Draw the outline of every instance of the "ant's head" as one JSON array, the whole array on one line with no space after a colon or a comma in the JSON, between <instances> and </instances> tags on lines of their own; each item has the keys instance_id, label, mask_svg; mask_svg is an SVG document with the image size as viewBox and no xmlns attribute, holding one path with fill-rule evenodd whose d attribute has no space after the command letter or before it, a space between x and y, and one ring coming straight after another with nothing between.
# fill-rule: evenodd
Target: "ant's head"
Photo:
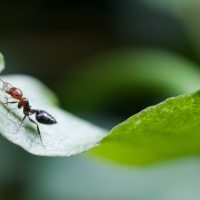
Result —
<instances>
[{"instance_id":1,"label":"ant's head","mask_svg":"<svg viewBox=\"0 0 200 200\"><path fill-rule=\"evenodd\" d=\"M23 94L21 90L17 88L13 87L12 88L6 89L6 91L5 92L9 94L14 98L20 100L22 98Z\"/></svg>"}]
</instances>

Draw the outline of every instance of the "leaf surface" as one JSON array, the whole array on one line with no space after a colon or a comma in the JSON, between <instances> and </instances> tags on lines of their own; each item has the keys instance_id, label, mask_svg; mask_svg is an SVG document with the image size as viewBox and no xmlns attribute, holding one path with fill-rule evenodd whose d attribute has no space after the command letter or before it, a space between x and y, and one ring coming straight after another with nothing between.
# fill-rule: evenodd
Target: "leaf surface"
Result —
<instances>
[{"instance_id":1,"label":"leaf surface","mask_svg":"<svg viewBox=\"0 0 200 200\"><path fill-rule=\"evenodd\" d=\"M200 91L197 91L189 95L184 95L168 99L160 104L144 109L144 110L128 119L114 128L107 137L103 139L101 145L92 151L103 157L113 160L120 163L138 165L144 165L154 163L159 161L166 160L183 156L199 154L200 152Z\"/></svg>"}]
</instances>

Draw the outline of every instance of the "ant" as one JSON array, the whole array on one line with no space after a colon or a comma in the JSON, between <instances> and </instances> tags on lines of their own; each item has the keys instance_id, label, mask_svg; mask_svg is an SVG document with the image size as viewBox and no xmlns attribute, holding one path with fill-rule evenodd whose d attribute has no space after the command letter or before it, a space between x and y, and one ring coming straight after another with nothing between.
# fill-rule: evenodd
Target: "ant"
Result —
<instances>
[{"instance_id":1,"label":"ant","mask_svg":"<svg viewBox=\"0 0 200 200\"><path fill-rule=\"evenodd\" d=\"M23 95L22 91L18 88L12 86L11 84L4 81L0 79L3 83L3 86L1 90L4 92L6 99L6 103L0 102L2 104L13 104L18 103L18 107L19 109L23 107L23 110L24 116L18 129L19 130L22 124L26 117L28 117L29 120L37 126L37 131L40 137L41 142L43 146L44 147L41 136L39 127L37 123L28 116L34 114L35 114L36 119L39 123L49 125L57 123L57 122L50 114L43 110L35 109L31 109L31 107L27 98L23 97ZM14 101L8 102L8 97L6 96L5 92L6 93L10 95L15 99L19 101Z\"/></svg>"}]
</instances>

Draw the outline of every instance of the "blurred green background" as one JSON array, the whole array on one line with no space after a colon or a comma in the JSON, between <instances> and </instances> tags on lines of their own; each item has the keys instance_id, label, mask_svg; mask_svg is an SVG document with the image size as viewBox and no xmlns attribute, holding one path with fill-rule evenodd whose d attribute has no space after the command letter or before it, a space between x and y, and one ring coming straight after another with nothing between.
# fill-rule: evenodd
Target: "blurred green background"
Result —
<instances>
[{"instance_id":1,"label":"blurred green background","mask_svg":"<svg viewBox=\"0 0 200 200\"><path fill-rule=\"evenodd\" d=\"M59 99L61 107L108 130L142 109L160 102L166 98L177 95L192 92L199 88L200 67L200 60L199 17L200 5L198 1L181 0L166 1L160 0L124 1L120 0L112 1L81 1L47 0L23 1L6 0L1 2L0 23L0 50L6 59L6 68L2 74L24 74L36 77L46 84L55 94ZM19 147L15 146L1 137L0 154L0 199L48 199L91 200L95 199L104 200L124 200L151 200L200 199L199 187L200 183L200 162L198 157L186 158L150 166L145 168L137 168L119 165L99 159L87 153L69 158L53 158L37 157L27 153Z\"/></svg>"}]
</instances>

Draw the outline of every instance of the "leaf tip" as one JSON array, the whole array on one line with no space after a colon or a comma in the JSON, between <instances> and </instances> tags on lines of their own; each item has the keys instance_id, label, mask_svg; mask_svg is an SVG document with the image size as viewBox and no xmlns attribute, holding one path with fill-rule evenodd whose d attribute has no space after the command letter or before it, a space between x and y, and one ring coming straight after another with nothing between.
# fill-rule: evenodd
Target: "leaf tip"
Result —
<instances>
[{"instance_id":1,"label":"leaf tip","mask_svg":"<svg viewBox=\"0 0 200 200\"><path fill-rule=\"evenodd\" d=\"M5 65L4 58L2 54L1 53L0 51L0 72L4 69Z\"/></svg>"}]
</instances>

